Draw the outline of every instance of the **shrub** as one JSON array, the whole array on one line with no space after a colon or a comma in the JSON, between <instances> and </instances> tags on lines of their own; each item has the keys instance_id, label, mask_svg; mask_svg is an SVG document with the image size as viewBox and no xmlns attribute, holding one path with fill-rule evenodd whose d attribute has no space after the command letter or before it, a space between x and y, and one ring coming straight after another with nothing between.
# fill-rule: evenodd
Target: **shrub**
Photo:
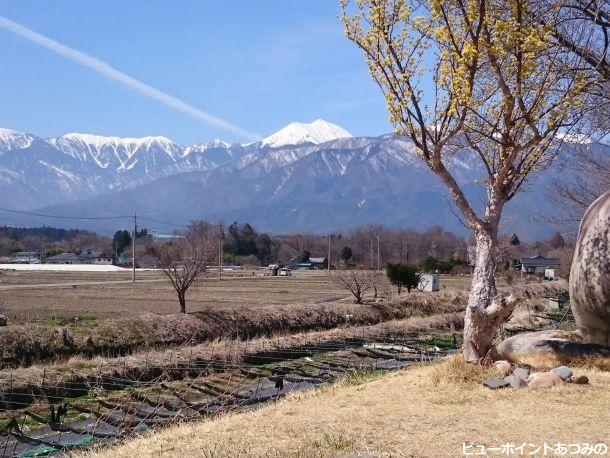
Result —
<instances>
[{"instance_id":1,"label":"shrub","mask_svg":"<svg viewBox=\"0 0 610 458\"><path fill-rule=\"evenodd\" d=\"M399 296L400 295L402 287L408 288L407 289L410 294L412 288L416 288L419 283L420 277L415 266L410 264L402 263L388 263L386 267L386 274L391 284L397 287Z\"/></svg>"}]
</instances>

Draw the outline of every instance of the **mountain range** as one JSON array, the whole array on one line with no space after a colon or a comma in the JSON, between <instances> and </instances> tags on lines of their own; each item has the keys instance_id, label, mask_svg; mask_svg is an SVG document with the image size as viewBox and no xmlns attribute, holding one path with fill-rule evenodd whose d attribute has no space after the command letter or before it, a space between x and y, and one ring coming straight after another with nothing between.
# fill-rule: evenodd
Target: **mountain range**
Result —
<instances>
[{"instance_id":1,"label":"mountain range","mask_svg":"<svg viewBox=\"0 0 610 458\"><path fill-rule=\"evenodd\" d=\"M249 222L259 229L276 233L303 231L322 233L347 229L364 224L384 224L389 226L422 229L437 224L457 232L465 232L446 196L446 189L417 156L412 143L406 138L390 134L377 137L354 137L340 126L321 120L310 123L292 123L261 141L244 144L232 144L219 140L183 147L165 137L123 138L74 133L48 139L0 128L0 191L3 197L2 207L27 213L0 212L0 224L82 227L97 230L126 227L128 219L64 219L38 215L72 216L98 218L127 216L137 212L148 229L167 232L193 219L199 219ZM552 215L555 209L546 194L551 182L565 172L557 165L533 176L527 186L507 207L505 232L517 230L523 239L543 237L556 229L538 220L540 215ZM483 202L483 188L475 182L483 175L475 158L466 151L452 158L451 170L468 195L476 202ZM609 154L609 146L594 144L589 146Z\"/></svg>"}]
</instances>

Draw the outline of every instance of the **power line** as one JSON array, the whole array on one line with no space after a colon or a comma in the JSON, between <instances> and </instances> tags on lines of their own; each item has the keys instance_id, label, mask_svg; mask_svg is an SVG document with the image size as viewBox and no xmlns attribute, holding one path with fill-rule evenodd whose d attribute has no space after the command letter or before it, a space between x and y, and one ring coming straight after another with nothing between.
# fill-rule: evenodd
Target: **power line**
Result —
<instances>
[{"instance_id":1,"label":"power line","mask_svg":"<svg viewBox=\"0 0 610 458\"><path fill-rule=\"evenodd\" d=\"M22 211L3 208L0 208L0 211L17 214L22 214L22 215L42 217L49 218L66 219L87 220L102 220L119 219L132 218L134 215L117 216L95 217L76 216L54 215L44 214L32 212Z\"/></svg>"},{"instance_id":2,"label":"power line","mask_svg":"<svg viewBox=\"0 0 610 458\"><path fill-rule=\"evenodd\" d=\"M47 214L3 208L0 208L0 211L9 213L48 218L79 220L101 220L99 221L108 220L132 219L133 215L102 216L79 216L57 215ZM187 228L190 227L189 225L171 222L163 221L148 217L138 216L139 219L163 225Z\"/></svg>"},{"instance_id":3,"label":"power line","mask_svg":"<svg viewBox=\"0 0 610 458\"><path fill-rule=\"evenodd\" d=\"M152 218L140 216L137 217L141 220L152 222L163 225L180 227L189 228L190 226L188 225L162 221Z\"/></svg>"}]
</instances>

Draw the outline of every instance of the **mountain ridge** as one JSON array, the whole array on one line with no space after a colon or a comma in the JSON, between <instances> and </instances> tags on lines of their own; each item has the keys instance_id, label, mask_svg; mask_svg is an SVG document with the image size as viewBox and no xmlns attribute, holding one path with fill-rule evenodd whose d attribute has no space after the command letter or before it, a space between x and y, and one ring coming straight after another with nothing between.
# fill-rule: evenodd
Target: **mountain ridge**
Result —
<instances>
[{"instance_id":1,"label":"mountain ridge","mask_svg":"<svg viewBox=\"0 0 610 458\"><path fill-rule=\"evenodd\" d=\"M73 135L57 148L58 141L50 142L31 135L0 131L0 142L13 141L14 148L0 153L0 190L8 203L3 206L20 210L67 216L80 215L104 216L138 214L179 225L195 219L248 221L263 230L274 232L311 231L320 233L341 230L363 224L380 224L421 229L437 224L458 232L464 232L447 197L445 187L417 156L417 151L407 138L389 134L377 137L341 137L318 144L308 141L294 145L264 146L262 142L231 145L221 140L183 147L164 137L145 137L141 139L110 137L113 141L101 141L99 136ZM561 172L557 166L531 177L531 193L524 192L507 207L508 228L525 228L534 238L555 230L533 221L532 215L554 210L542 193ZM476 203L485 200L483 187L475 183L483 176L475 155L464 151L454 156L450 164L451 170L466 194ZM3 215L5 221L14 224L50 224L47 220L15 215ZM78 222L78 227L100 230L98 223ZM609 152L609 147L601 145L602 151ZM170 231L173 227L157 228Z\"/></svg>"}]
</instances>

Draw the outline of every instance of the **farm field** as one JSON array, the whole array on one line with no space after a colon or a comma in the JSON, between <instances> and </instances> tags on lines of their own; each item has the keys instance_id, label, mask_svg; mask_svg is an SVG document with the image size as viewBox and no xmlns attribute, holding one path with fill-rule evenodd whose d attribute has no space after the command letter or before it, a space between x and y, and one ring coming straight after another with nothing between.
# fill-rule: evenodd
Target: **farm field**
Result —
<instances>
[{"instance_id":1,"label":"farm field","mask_svg":"<svg viewBox=\"0 0 610 458\"><path fill-rule=\"evenodd\" d=\"M377 371L393 370L446 356L458 348L470 278L466 276L442 276L440 293L404 292L400 297L381 275L376 299L370 290L362 304L354 304L352 296L340 288L322 271L301 271L288 278L264 276L262 270L226 272L220 280L213 271L192 286L187 295L187 314L180 314L175 292L161 271L138 271L138 283L130 282L131 272L73 272L3 271L0 287L2 310L9 318L9 325L0 329L0 448L8 452L7 456L37 453L46 450L69 451L88 444L103 443L131 436L136 431L240 411L300 391ZM521 278L508 288L515 294L539 297L566 289L566 281L526 283ZM62 424L56 423L53 409L58 402L64 407ZM504 289L507 281L499 280Z\"/></svg>"},{"instance_id":2,"label":"farm field","mask_svg":"<svg viewBox=\"0 0 610 458\"><path fill-rule=\"evenodd\" d=\"M5 313L13 324L34 323L43 323L48 320L59 321L79 316L93 317L100 319L122 316L134 316L147 312L162 314L171 314L179 311L176 294L166 277L159 271L138 271L136 284L131 283L131 271L127 269L123 272L77 272L29 271L3 271L0 277L0 312ZM226 271L221 280L213 271L194 284L187 293L187 311L192 312L206 311L229 307L285 306L296 307L333 302L352 303L350 294L338 288L323 271L295 271L292 277L276 277L262 276L262 270ZM441 283L443 289L460 289L468 287L470 280L468 276L443 276ZM395 290L383 280L379 295L387 297L396 295Z\"/></svg>"},{"instance_id":3,"label":"farm field","mask_svg":"<svg viewBox=\"0 0 610 458\"><path fill-rule=\"evenodd\" d=\"M117 273L65 272L5 272L0 279L0 307L13 323L42 322L50 318L63 317L68 318L81 315L92 316L99 319L119 316L138 315L147 312L162 314L171 314L179 311L176 294L166 277L160 272L150 271L138 272L138 283L131 283L131 271ZM259 277L252 271L224 273L222 279L211 273L190 288L187 295L188 312L194 312L228 307L281 305L301 306L306 304L340 300L348 296L330 281L324 272L298 272L292 277Z\"/></svg>"}]
</instances>

